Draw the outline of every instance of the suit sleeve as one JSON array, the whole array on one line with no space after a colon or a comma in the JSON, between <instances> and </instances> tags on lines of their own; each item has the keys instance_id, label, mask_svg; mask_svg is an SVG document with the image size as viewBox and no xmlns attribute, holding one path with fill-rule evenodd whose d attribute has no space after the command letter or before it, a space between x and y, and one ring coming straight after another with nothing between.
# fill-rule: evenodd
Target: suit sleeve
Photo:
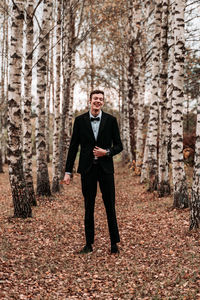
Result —
<instances>
[{"instance_id":1,"label":"suit sleeve","mask_svg":"<svg viewBox=\"0 0 200 300\"><path fill-rule=\"evenodd\" d=\"M74 123L72 135L68 152L66 163L65 172L73 173L72 172L73 168L75 159L76 159L76 154L77 156L78 149L80 142L80 136L78 123L78 119L76 118Z\"/></svg>"},{"instance_id":2,"label":"suit sleeve","mask_svg":"<svg viewBox=\"0 0 200 300\"><path fill-rule=\"evenodd\" d=\"M113 144L111 148L109 149L110 151L110 156L113 156L121 152L123 149L122 141L121 141L119 129L118 125L117 120L116 118L113 118Z\"/></svg>"}]
</instances>

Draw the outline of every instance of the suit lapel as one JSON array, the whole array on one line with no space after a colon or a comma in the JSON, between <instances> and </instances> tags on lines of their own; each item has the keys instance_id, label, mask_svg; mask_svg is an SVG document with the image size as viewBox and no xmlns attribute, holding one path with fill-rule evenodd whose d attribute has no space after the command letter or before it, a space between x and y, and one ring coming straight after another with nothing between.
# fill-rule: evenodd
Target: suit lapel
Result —
<instances>
[{"instance_id":1,"label":"suit lapel","mask_svg":"<svg viewBox=\"0 0 200 300\"><path fill-rule=\"evenodd\" d=\"M105 113L102 111L102 115L100 125L98 134L97 138L97 142L98 141L103 131L106 121L107 117Z\"/></svg>"},{"instance_id":2,"label":"suit lapel","mask_svg":"<svg viewBox=\"0 0 200 300\"><path fill-rule=\"evenodd\" d=\"M88 113L84 115L84 117L88 131L92 138L95 140L95 139L92 128L90 119L89 112Z\"/></svg>"}]
</instances>

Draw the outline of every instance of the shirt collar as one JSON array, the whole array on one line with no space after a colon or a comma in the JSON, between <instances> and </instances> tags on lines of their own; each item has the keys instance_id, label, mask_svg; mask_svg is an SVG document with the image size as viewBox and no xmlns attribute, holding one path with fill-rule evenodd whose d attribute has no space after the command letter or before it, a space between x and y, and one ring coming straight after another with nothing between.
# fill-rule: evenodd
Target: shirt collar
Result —
<instances>
[{"instance_id":1,"label":"shirt collar","mask_svg":"<svg viewBox=\"0 0 200 300\"><path fill-rule=\"evenodd\" d=\"M89 113L90 118L93 117L94 118L99 117L101 121L102 111L100 110L99 114L97 116L93 116L90 110Z\"/></svg>"}]
</instances>

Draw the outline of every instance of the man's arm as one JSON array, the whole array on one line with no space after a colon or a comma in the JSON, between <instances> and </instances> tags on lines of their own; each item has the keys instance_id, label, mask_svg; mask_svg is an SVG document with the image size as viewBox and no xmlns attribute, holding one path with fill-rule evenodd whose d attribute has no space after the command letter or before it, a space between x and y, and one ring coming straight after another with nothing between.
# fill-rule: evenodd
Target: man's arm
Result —
<instances>
[{"instance_id":1,"label":"man's arm","mask_svg":"<svg viewBox=\"0 0 200 300\"><path fill-rule=\"evenodd\" d=\"M66 163L64 180L66 184L69 184L70 182L70 178L71 178L70 174L71 174L73 169L74 163L78 150L78 149L80 142L80 138L79 131L78 122L77 118L76 118L74 123L72 135L68 152L67 160Z\"/></svg>"},{"instance_id":2,"label":"man's arm","mask_svg":"<svg viewBox=\"0 0 200 300\"><path fill-rule=\"evenodd\" d=\"M113 123L113 144L111 148L108 150L110 150L110 154L108 155L113 156L121 152L123 149L122 141L121 141L119 129L117 121L117 120L114 116Z\"/></svg>"},{"instance_id":3,"label":"man's arm","mask_svg":"<svg viewBox=\"0 0 200 300\"><path fill-rule=\"evenodd\" d=\"M67 173L66 172L63 180L65 183L66 184L70 184L71 175Z\"/></svg>"}]
</instances>

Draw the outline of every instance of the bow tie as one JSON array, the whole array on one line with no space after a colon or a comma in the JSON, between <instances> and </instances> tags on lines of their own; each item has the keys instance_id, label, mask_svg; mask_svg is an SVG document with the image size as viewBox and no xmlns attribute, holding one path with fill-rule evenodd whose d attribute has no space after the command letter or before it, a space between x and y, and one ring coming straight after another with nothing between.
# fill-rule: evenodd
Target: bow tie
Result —
<instances>
[{"instance_id":1,"label":"bow tie","mask_svg":"<svg viewBox=\"0 0 200 300\"><path fill-rule=\"evenodd\" d=\"M94 121L99 121L100 119L100 117L96 117L96 118L91 117L90 119L92 123Z\"/></svg>"}]
</instances>

